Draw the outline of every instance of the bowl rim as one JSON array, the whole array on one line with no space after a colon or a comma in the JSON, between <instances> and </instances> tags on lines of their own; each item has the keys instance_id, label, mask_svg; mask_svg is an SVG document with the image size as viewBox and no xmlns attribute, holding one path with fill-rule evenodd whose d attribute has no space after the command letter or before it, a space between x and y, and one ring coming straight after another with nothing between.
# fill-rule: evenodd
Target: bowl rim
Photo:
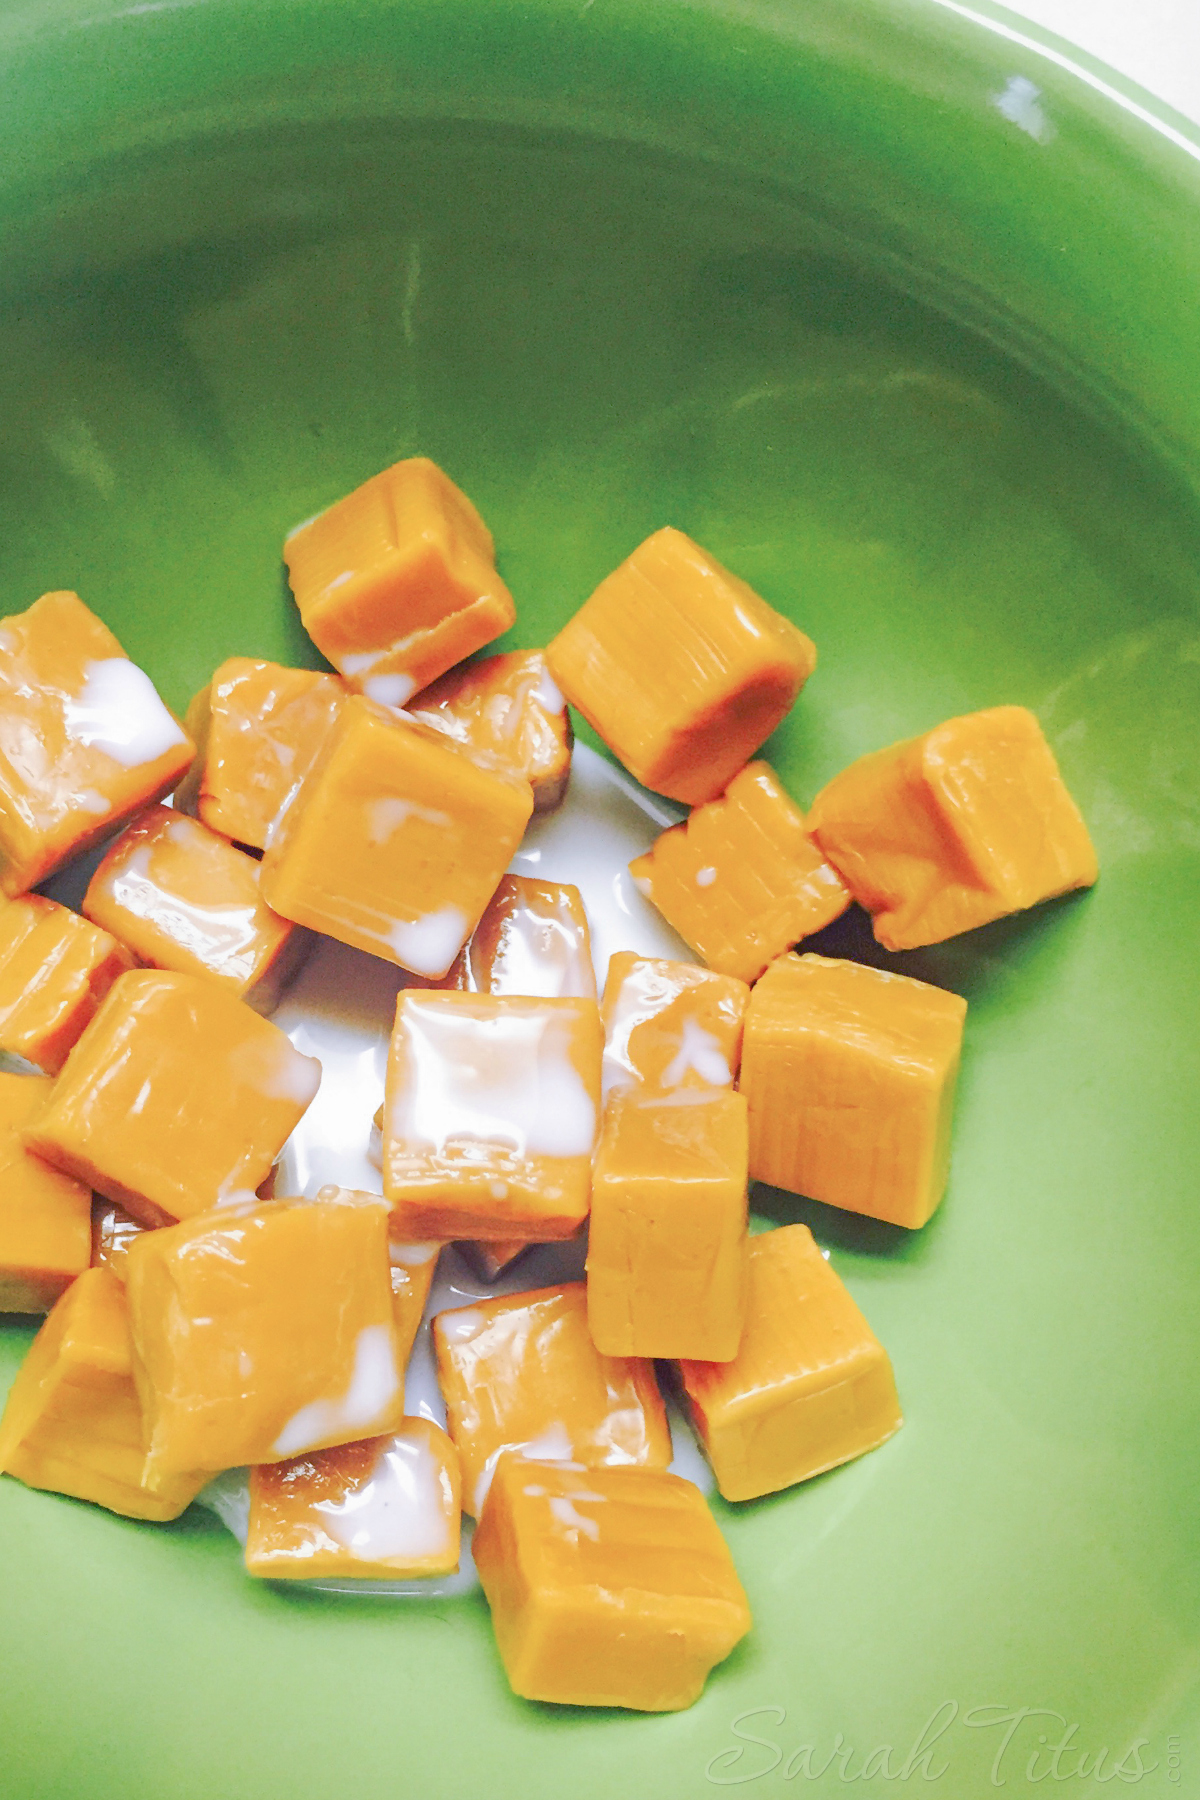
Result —
<instances>
[{"instance_id":1,"label":"bowl rim","mask_svg":"<svg viewBox=\"0 0 1200 1800\"><path fill-rule=\"evenodd\" d=\"M882 262L884 274L1093 404L1127 440L1141 443L1200 504L1200 327L1192 298L1200 289L1200 128L1089 54L990 0L654 0L355 0L117 0L0 0L0 302L61 248L63 209L131 163L277 129L370 123L504 128L613 143L707 168L851 220L849 243ZM1042 140L1000 103L1012 81L1027 83L1051 124Z\"/></svg>"}]
</instances>

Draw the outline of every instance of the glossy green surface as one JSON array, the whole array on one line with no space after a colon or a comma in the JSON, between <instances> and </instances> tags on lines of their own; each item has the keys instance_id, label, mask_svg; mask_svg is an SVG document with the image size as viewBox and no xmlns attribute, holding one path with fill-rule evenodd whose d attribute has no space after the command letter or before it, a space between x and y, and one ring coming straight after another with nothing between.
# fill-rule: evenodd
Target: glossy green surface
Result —
<instances>
[{"instance_id":1,"label":"glossy green surface","mask_svg":"<svg viewBox=\"0 0 1200 1800\"><path fill-rule=\"evenodd\" d=\"M132 8L8 4L0 10L0 612L75 585L179 704L231 652L306 658L277 557L283 530L397 455L435 456L482 507L521 612L514 642L539 643L644 534L668 520L690 532L816 637L822 665L770 752L801 800L849 757L955 712L1011 699L1037 707L1093 829L1104 873L1096 891L894 964L957 988L971 1000L951 1194L917 1237L762 1193L762 1216L810 1219L894 1358L908 1425L878 1453L790 1494L719 1513L750 1595L757 1627L689 1714L648 1718L527 1706L505 1689L481 1600L406 1607L281 1594L244 1579L234 1543L207 1514L146 1528L0 1481L0 1791L6 1800L339 1800L352 1796L695 1796L741 1781L755 1794L932 1791L940 1800L1029 1791L1122 1792L1077 1772L1103 1748L1141 1793L1200 1792L1195 1686L1200 1646L1196 914L1200 860L1198 551L1200 183L1196 155L1038 51L937 6L807 1L337 4L287 0ZM994 106L1013 75L1038 83L1046 130L1031 136ZM15 1369L30 1330L0 1331L0 1375ZM945 1728L925 1761L909 1755L933 1715ZM1057 1765L1029 1757L1077 1725Z\"/></svg>"}]
</instances>

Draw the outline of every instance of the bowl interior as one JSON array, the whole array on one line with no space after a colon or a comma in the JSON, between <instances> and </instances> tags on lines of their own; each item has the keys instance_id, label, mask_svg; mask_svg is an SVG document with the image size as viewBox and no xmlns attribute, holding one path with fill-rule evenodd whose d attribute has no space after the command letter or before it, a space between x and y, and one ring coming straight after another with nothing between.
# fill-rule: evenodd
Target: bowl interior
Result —
<instances>
[{"instance_id":1,"label":"bowl interior","mask_svg":"<svg viewBox=\"0 0 1200 1800\"><path fill-rule=\"evenodd\" d=\"M917 1784L944 1770L946 1795L981 1795L1017 1710L1001 1773L1020 1786L1031 1754L1075 1724L1074 1750L1165 1765L1197 1633L1194 1151L1197 1147L1194 900L1200 816L1194 777L1200 720L1195 520L1166 475L1058 386L887 283L803 205L733 176L577 138L468 126L289 128L117 162L81 210L62 212L74 266L13 296L0 321L0 611L17 611L49 587L76 587L179 706L230 653L314 662L281 579L283 531L397 456L433 455L480 505L519 608L513 644L541 644L624 554L660 523L686 529L817 639L821 667L768 752L802 804L847 759L958 712L1012 700L1036 708L1095 834L1104 874L1096 891L891 964L965 993L971 1005L950 1195L929 1228L911 1236L764 1190L754 1200L762 1219L809 1221L893 1356L908 1424L883 1450L798 1490L718 1513L748 1588L757 1626L690 1713L656 1719L528 1706L506 1691L480 1600L403 1606L281 1593L245 1580L233 1541L204 1513L155 1530L0 1482L7 1636L0 1704L8 1794L33 1796L392 1793L701 1794L714 1782L798 1778L831 1793L882 1745ZM14 1370L33 1328L8 1321L0 1334L0 1374ZM828 948L873 954L853 921L826 934Z\"/></svg>"}]
</instances>

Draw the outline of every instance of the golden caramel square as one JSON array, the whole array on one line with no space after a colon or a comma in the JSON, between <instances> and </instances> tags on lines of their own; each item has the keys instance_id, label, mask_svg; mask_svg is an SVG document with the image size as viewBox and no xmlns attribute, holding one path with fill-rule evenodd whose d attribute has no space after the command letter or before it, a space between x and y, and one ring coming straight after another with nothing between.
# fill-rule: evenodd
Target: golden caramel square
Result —
<instances>
[{"instance_id":1,"label":"golden caramel square","mask_svg":"<svg viewBox=\"0 0 1200 1800\"><path fill-rule=\"evenodd\" d=\"M576 886L505 874L479 922L440 986L464 992L532 997L595 999L597 990L591 951L590 927L581 894ZM458 1246L477 1275L488 1283L495 1280L528 1247L525 1239L464 1241Z\"/></svg>"},{"instance_id":2,"label":"golden caramel square","mask_svg":"<svg viewBox=\"0 0 1200 1800\"><path fill-rule=\"evenodd\" d=\"M0 1425L0 1468L30 1486L93 1502L128 1517L162 1521L178 1517L208 1478L199 1470L167 1473L150 1468L141 1407L133 1376L132 1347L125 1289L110 1268L94 1268L84 1270L59 1299L35 1340L14 1381Z\"/></svg>"},{"instance_id":3,"label":"golden caramel square","mask_svg":"<svg viewBox=\"0 0 1200 1800\"><path fill-rule=\"evenodd\" d=\"M922 1226L940 1203L948 1177L954 1096L967 1006L961 997L908 977L837 959L790 954L775 961L753 990L744 1036L741 1087L749 1103L751 1177L832 1205L910 1228Z\"/></svg>"},{"instance_id":4,"label":"golden caramel square","mask_svg":"<svg viewBox=\"0 0 1200 1800\"><path fill-rule=\"evenodd\" d=\"M599 1112L602 1033L596 1001L408 989L399 993L387 1071L383 1141L384 1191L392 1207L394 1236L417 1241L462 1238L553 1240L571 1236L587 1215Z\"/></svg>"},{"instance_id":5,"label":"golden caramel square","mask_svg":"<svg viewBox=\"0 0 1200 1800\"><path fill-rule=\"evenodd\" d=\"M606 1098L632 1092L648 1096L733 1087L739 1068L745 1015L751 992L745 982L680 961L643 957L631 952L618 952L610 958L601 1011L605 1032L603 1083Z\"/></svg>"},{"instance_id":6,"label":"golden caramel square","mask_svg":"<svg viewBox=\"0 0 1200 1800\"><path fill-rule=\"evenodd\" d=\"M672 1456L670 1432L652 1364L644 1359L606 1356L597 1350L588 1330L585 1284L569 1284L498 1297L436 1314L432 1326L439 1381L447 1408L448 1427L462 1460L464 1509L478 1517L498 1458L512 1448L534 1459L571 1460L587 1465L632 1464L666 1468Z\"/></svg>"},{"instance_id":7,"label":"golden caramel square","mask_svg":"<svg viewBox=\"0 0 1200 1800\"><path fill-rule=\"evenodd\" d=\"M701 1357L727 1361L737 1353L745 1317L748 1150L746 1098L728 1091L686 1091L663 1098L618 1097L608 1108L595 1163L587 1265L588 1320L594 1343L605 1354L660 1358Z\"/></svg>"},{"instance_id":8,"label":"golden caramel square","mask_svg":"<svg viewBox=\"0 0 1200 1800\"><path fill-rule=\"evenodd\" d=\"M578 709L635 777L645 786L692 806L717 796L790 709L817 663L813 642L685 534L666 527L651 536L605 580L547 648L550 671L569 702Z\"/></svg>"},{"instance_id":9,"label":"golden caramel square","mask_svg":"<svg viewBox=\"0 0 1200 1800\"><path fill-rule=\"evenodd\" d=\"M196 759L174 796L176 806L196 815L203 823L230 840L262 850L274 822L316 757L350 690L337 676L287 667L259 659L233 657L219 666L209 683L191 701L185 723L197 746Z\"/></svg>"},{"instance_id":10,"label":"golden caramel square","mask_svg":"<svg viewBox=\"0 0 1200 1800\"><path fill-rule=\"evenodd\" d=\"M119 977L77 1045L46 1107L24 1132L25 1144L43 1159L125 1207L145 1224L157 1225L203 1212L225 1201L252 1198L320 1085L320 1063L296 1051L283 1033L209 979L168 971L138 970Z\"/></svg>"},{"instance_id":11,"label":"golden caramel square","mask_svg":"<svg viewBox=\"0 0 1200 1800\"><path fill-rule=\"evenodd\" d=\"M579 890L575 886L506 874L500 881L482 917L441 985L466 992L553 998L570 997L595 999L597 992L588 919Z\"/></svg>"},{"instance_id":12,"label":"golden caramel square","mask_svg":"<svg viewBox=\"0 0 1200 1800\"><path fill-rule=\"evenodd\" d=\"M485 909L524 832L532 810L530 786L478 763L444 736L357 697L346 704L322 754L278 824L262 863L262 893L268 905L281 915L430 979L444 976Z\"/></svg>"},{"instance_id":13,"label":"golden caramel square","mask_svg":"<svg viewBox=\"0 0 1200 1800\"><path fill-rule=\"evenodd\" d=\"M271 911L260 895L260 862L203 824L168 807L156 806L138 816L107 851L88 887L82 907L87 917L122 941L143 964L208 977L261 1013L270 1013L313 945L312 935Z\"/></svg>"},{"instance_id":14,"label":"golden caramel square","mask_svg":"<svg viewBox=\"0 0 1200 1800\"><path fill-rule=\"evenodd\" d=\"M416 718L448 735L531 785L536 811L548 811L563 801L570 775L573 735L567 704L548 670L543 650L509 652L463 664L450 670L407 704L406 710Z\"/></svg>"},{"instance_id":15,"label":"golden caramel square","mask_svg":"<svg viewBox=\"0 0 1200 1800\"><path fill-rule=\"evenodd\" d=\"M1065 785L1036 717L1024 707L1003 706L955 718L920 736L859 759L830 782L815 799L808 821L811 831L857 901L872 914L876 939L893 951L931 944L1096 881L1098 864L1084 821Z\"/></svg>"},{"instance_id":16,"label":"golden caramel square","mask_svg":"<svg viewBox=\"0 0 1200 1800\"><path fill-rule=\"evenodd\" d=\"M851 894L806 829L803 816L764 761L743 768L720 796L693 810L686 823L669 828L630 868L637 887L712 970L755 982L771 961L805 937L824 928L849 907Z\"/></svg>"},{"instance_id":17,"label":"golden caramel square","mask_svg":"<svg viewBox=\"0 0 1200 1800\"><path fill-rule=\"evenodd\" d=\"M638 1468L587 1468L531 1462L509 1454L500 1460L472 1549L491 1614L500 1656L513 1691L526 1698L556 1703L660 1711L685 1709L697 1700L712 1669L751 1628L750 1609L727 1546L698 1488L665 1470Z\"/></svg>"},{"instance_id":18,"label":"golden caramel square","mask_svg":"<svg viewBox=\"0 0 1200 1800\"><path fill-rule=\"evenodd\" d=\"M511 595L495 569L492 537L468 497L431 460L417 456L392 465L289 534L282 551L304 627L320 650L348 681L382 704L399 707L443 673L511 626L516 618Z\"/></svg>"},{"instance_id":19,"label":"golden caramel square","mask_svg":"<svg viewBox=\"0 0 1200 1800\"><path fill-rule=\"evenodd\" d=\"M54 1088L48 1078L0 1073L0 1312L47 1312L70 1284L89 1264L91 1247L91 1193L84 1185L59 1171L26 1149L22 1133L44 1109Z\"/></svg>"},{"instance_id":20,"label":"golden caramel square","mask_svg":"<svg viewBox=\"0 0 1200 1800\"><path fill-rule=\"evenodd\" d=\"M393 1431L403 1417L403 1374L399 1360L388 1259L386 1209L379 1200L343 1199L333 1202L282 1200L218 1209L174 1227L143 1233L126 1250L126 1279L135 1354L134 1372L144 1408L152 1466L166 1470L201 1468L210 1470L286 1460L302 1453Z\"/></svg>"},{"instance_id":21,"label":"golden caramel square","mask_svg":"<svg viewBox=\"0 0 1200 1800\"><path fill-rule=\"evenodd\" d=\"M41 881L68 860L109 834L132 814L170 791L192 760L194 745L164 704L147 675L128 659L116 638L73 592L52 592L25 611L0 622L0 892L16 896Z\"/></svg>"},{"instance_id":22,"label":"golden caramel square","mask_svg":"<svg viewBox=\"0 0 1200 1800\"><path fill-rule=\"evenodd\" d=\"M794 1224L751 1237L746 1329L737 1354L730 1362L682 1361L681 1380L698 1433L725 1499L746 1500L790 1486L858 1456L886 1441L902 1424L890 1360L835 1271L829 1266L806 1226Z\"/></svg>"}]
</instances>

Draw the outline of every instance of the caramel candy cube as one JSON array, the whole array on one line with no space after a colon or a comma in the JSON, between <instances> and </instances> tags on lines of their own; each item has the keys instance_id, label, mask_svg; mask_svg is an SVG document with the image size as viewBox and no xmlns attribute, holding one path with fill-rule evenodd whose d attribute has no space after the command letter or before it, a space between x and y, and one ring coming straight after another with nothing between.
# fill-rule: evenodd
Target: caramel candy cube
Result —
<instances>
[{"instance_id":1,"label":"caramel candy cube","mask_svg":"<svg viewBox=\"0 0 1200 1800\"><path fill-rule=\"evenodd\" d=\"M695 809L685 823L666 830L647 853L629 865L636 884L685 941L714 969L753 983L775 957L836 919L850 904L851 894L806 829L804 819L766 762L753 762L735 776L722 795Z\"/></svg>"},{"instance_id":2,"label":"caramel candy cube","mask_svg":"<svg viewBox=\"0 0 1200 1800\"><path fill-rule=\"evenodd\" d=\"M141 1408L133 1377L132 1348L125 1289L109 1268L91 1268L81 1273L58 1301L34 1341L12 1387L0 1426L0 1468L28 1485L91 1501L130 1518L164 1521L177 1517L196 1495L208 1476L198 1470L167 1473L150 1469Z\"/></svg>"},{"instance_id":3,"label":"caramel candy cube","mask_svg":"<svg viewBox=\"0 0 1200 1800\"><path fill-rule=\"evenodd\" d=\"M871 913L877 940L891 950L928 945L1096 881L1098 863L1084 822L1064 783L1035 715L1020 706L1003 706L949 720L929 732L859 759L835 778L816 796L808 826L856 900Z\"/></svg>"},{"instance_id":4,"label":"caramel candy cube","mask_svg":"<svg viewBox=\"0 0 1200 1800\"><path fill-rule=\"evenodd\" d=\"M729 1360L736 1355L745 1317L748 1149L746 1100L741 1094L687 1090L666 1100L619 1096L608 1108L594 1171L587 1266L588 1321L594 1343L606 1355Z\"/></svg>"},{"instance_id":5,"label":"caramel candy cube","mask_svg":"<svg viewBox=\"0 0 1200 1800\"><path fill-rule=\"evenodd\" d=\"M163 1469L202 1468L210 1470L285 1460L311 1450L395 1431L403 1415L403 1396L388 1259L386 1207L377 1199L328 1202L278 1200L220 1209L170 1228L145 1232L128 1247L126 1280L135 1350L135 1376L146 1417L152 1466Z\"/></svg>"},{"instance_id":6,"label":"caramel candy cube","mask_svg":"<svg viewBox=\"0 0 1200 1800\"><path fill-rule=\"evenodd\" d=\"M529 785L481 765L442 735L359 697L348 700L318 759L276 826L261 867L264 900L278 913L428 978L445 975L485 908L523 834L533 807Z\"/></svg>"},{"instance_id":7,"label":"caramel candy cube","mask_svg":"<svg viewBox=\"0 0 1200 1800\"><path fill-rule=\"evenodd\" d=\"M82 907L87 917L125 943L143 964L209 977L259 1012L270 1013L314 943L312 936L269 910L259 893L259 861L198 821L158 805L139 816L109 849L90 882Z\"/></svg>"},{"instance_id":8,"label":"caramel candy cube","mask_svg":"<svg viewBox=\"0 0 1200 1800\"><path fill-rule=\"evenodd\" d=\"M504 653L453 668L408 703L406 710L415 718L450 735L466 747L531 783L536 811L554 809L565 796L570 774L573 734L566 702L550 674L542 650Z\"/></svg>"},{"instance_id":9,"label":"caramel candy cube","mask_svg":"<svg viewBox=\"0 0 1200 1800\"><path fill-rule=\"evenodd\" d=\"M693 1420L724 1497L732 1501L752 1499L809 1478L876 1448L903 1424L890 1361L835 1271L829 1266L806 1226L794 1223L750 1238L748 1319L740 1348L732 1362L682 1361L679 1370Z\"/></svg>"},{"instance_id":10,"label":"caramel candy cube","mask_svg":"<svg viewBox=\"0 0 1200 1800\"><path fill-rule=\"evenodd\" d=\"M787 713L816 665L816 649L807 637L684 534L667 527L653 534L603 583L547 648L551 673L566 696L637 779L647 787L692 806L717 796Z\"/></svg>"},{"instance_id":11,"label":"caramel candy cube","mask_svg":"<svg viewBox=\"0 0 1200 1800\"><path fill-rule=\"evenodd\" d=\"M698 1488L667 1471L632 1468L585 1469L502 1458L472 1547L507 1677L516 1694L535 1700L651 1711L681 1710L695 1703L712 1668L724 1659L752 1625L749 1606L727 1546Z\"/></svg>"},{"instance_id":12,"label":"caramel candy cube","mask_svg":"<svg viewBox=\"0 0 1200 1800\"><path fill-rule=\"evenodd\" d=\"M288 535L282 552L304 627L320 650L347 680L381 704L400 707L445 671L508 629L516 621L512 596L496 571L492 537L468 498L431 460L419 456L392 465Z\"/></svg>"},{"instance_id":13,"label":"caramel candy cube","mask_svg":"<svg viewBox=\"0 0 1200 1800\"><path fill-rule=\"evenodd\" d=\"M349 690L337 676L286 667L258 659L235 657L224 662L190 704L185 722L197 745L197 757L175 796L175 806L196 814L211 829L238 843L263 849L275 820L315 760Z\"/></svg>"},{"instance_id":14,"label":"caramel candy cube","mask_svg":"<svg viewBox=\"0 0 1200 1800\"><path fill-rule=\"evenodd\" d=\"M25 1142L36 1154L119 1204L149 1226L189 1217L225 1201L251 1198L318 1089L321 1064L295 1050L283 1033L209 979L169 971L137 970L119 977L77 1045L44 1111L25 1129Z\"/></svg>"},{"instance_id":15,"label":"caramel candy cube","mask_svg":"<svg viewBox=\"0 0 1200 1800\"><path fill-rule=\"evenodd\" d=\"M192 760L193 745L144 672L129 660L115 637L72 592L47 593L29 609L0 623L0 892L12 896L25 892L74 856L114 831L130 815L169 792Z\"/></svg>"},{"instance_id":16,"label":"caramel candy cube","mask_svg":"<svg viewBox=\"0 0 1200 1800\"><path fill-rule=\"evenodd\" d=\"M433 1319L433 1341L450 1434L462 1460L464 1509L478 1518L497 1461L505 1450L518 1450L530 1458L595 1465L616 1463L665 1468L672 1458L670 1431L651 1363L643 1359L605 1356L597 1350L588 1330L585 1284L569 1284L481 1301L469 1307L442 1311Z\"/></svg>"},{"instance_id":17,"label":"caramel candy cube","mask_svg":"<svg viewBox=\"0 0 1200 1800\"><path fill-rule=\"evenodd\" d=\"M0 1050L23 1058L51 1075L56 1074L117 976L135 967L135 958L115 937L52 900L31 894L14 899L0 910Z\"/></svg>"},{"instance_id":18,"label":"caramel candy cube","mask_svg":"<svg viewBox=\"0 0 1200 1800\"><path fill-rule=\"evenodd\" d=\"M597 1003L579 999L543 999L407 989L399 994L388 1065L384 1115L383 1189L392 1206L393 1236L416 1241L461 1238L552 1240L570 1237L586 1217L599 1109L602 1034Z\"/></svg>"},{"instance_id":19,"label":"caramel candy cube","mask_svg":"<svg viewBox=\"0 0 1200 1800\"><path fill-rule=\"evenodd\" d=\"M739 1067L744 1021L751 990L741 980L707 971L693 964L618 952L610 959L601 1013L605 1031L603 1085L606 1096L633 1090L645 1097L668 1095L684 1089L703 1090L732 1087Z\"/></svg>"},{"instance_id":20,"label":"caramel candy cube","mask_svg":"<svg viewBox=\"0 0 1200 1800\"><path fill-rule=\"evenodd\" d=\"M450 1573L457 1569L460 1549L460 1476L457 1452L442 1428L422 1417L405 1417L394 1434L343 1445L251 1469L249 1520L244 1564L251 1575L272 1579L338 1578L393 1580Z\"/></svg>"},{"instance_id":21,"label":"caramel candy cube","mask_svg":"<svg viewBox=\"0 0 1200 1800\"><path fill-rule=\"evenodd\" d=\"M54 1085L48 1078L0 1073L0 1312L45 1313L89 1263L91 1244L91 1194L85 1187L29 1152L23 1144L22 1130L44 1109Z\"/></svg>"},{"instance_id":22,"label":"caramel candy cube","mask_svg":"<svg viewBox=\"0 0 1200 1800\"><path fill-rule=\"evenodd\" d=\"M596 981L591 955L590 927L578 887L506 874L500 881L481 918L441 986L467 992L557 998L561 997L596 998Z\"/></svg>"},{"instance_id":23,"label":"caramel candy cube","mask_svg":"<svg viewBox=\"0 0 1200 1800\"><path fill-rule=\"evenodd\" d=\"M952 1110L967 1003L960 997L911 978L846 961L793 953L776 960L753 990L745 1031L741 1085L749 1104L751 1177L835 1206L914 1229L926 1223L942 1198L949 1168Z\"/></svg>"}]
</instances>

